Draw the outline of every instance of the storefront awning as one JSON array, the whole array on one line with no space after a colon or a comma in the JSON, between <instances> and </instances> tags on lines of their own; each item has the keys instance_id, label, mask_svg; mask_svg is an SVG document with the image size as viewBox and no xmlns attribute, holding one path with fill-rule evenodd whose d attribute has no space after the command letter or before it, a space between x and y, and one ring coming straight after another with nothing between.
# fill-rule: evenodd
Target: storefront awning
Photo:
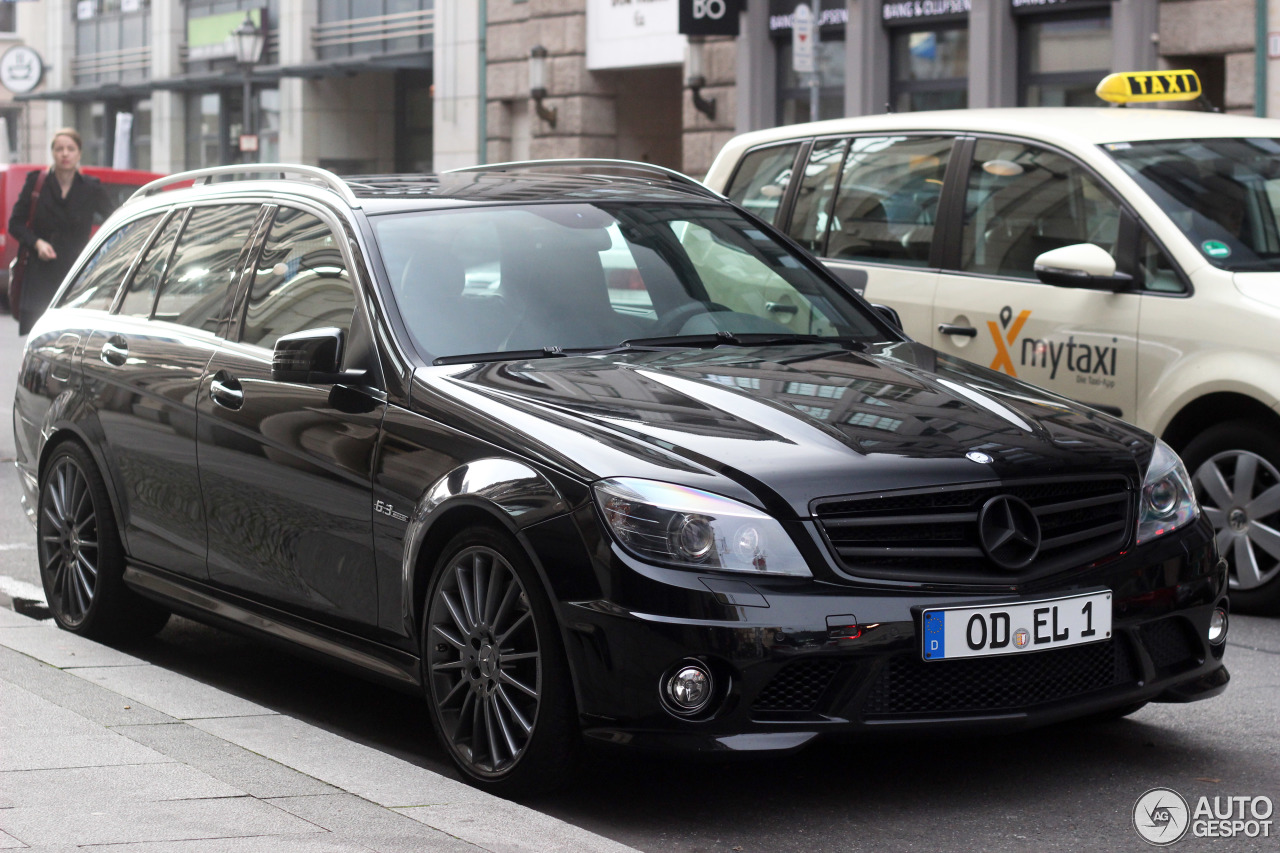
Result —
<instances>
[{"instance_id":1,"label":"storefront awning","mask_svg":"<svg viewBox=\"0 0 1280 853\"><path fill-rule=\"evenodd\" d=\"M57 90L44 90L14 96L13 101L66 101L73 102L104 101L146 96L154 91L205 91L242 85L244 78L240 71L220 71L127 83L108 83ZM430 69L432 65L432 52L411 52L361 55L311 63L286 66L268 66L255 68L250 79L255 84L269 84L284 78L319 78L395 71L405 69Z\"/></svg>"}]
</instances>

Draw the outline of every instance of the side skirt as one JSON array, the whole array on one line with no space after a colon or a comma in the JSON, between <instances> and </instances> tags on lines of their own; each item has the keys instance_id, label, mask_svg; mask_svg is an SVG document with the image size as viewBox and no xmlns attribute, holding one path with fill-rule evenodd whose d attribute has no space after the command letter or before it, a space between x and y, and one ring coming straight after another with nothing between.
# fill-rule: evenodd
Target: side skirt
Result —
<instances>
[{"instance_id":1,"label":"side skirt","mask_svg":"<svg viewBox=\"0 0 1280 853\"><path fill-rule=\"evenodd\" d=\"M195 620L257 639L270 641L288 651L300 654L411 693L421 694L420 661L418 657L329 627L244 600L186 579L179 580L129 563L124 574L125 583L137 592Z\"/></svg>"}]
</instances>

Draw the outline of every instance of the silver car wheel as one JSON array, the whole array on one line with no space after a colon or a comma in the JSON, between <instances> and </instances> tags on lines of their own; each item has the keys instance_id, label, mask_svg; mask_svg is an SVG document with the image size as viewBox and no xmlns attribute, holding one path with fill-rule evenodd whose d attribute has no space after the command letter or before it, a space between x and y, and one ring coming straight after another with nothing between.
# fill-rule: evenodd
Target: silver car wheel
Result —
<instances>
[{"instance_id":1,"label":"silver car wheel","mask_svg":"<svg viewBox=\"0 0 1280 853\"><path fill-rule=\"evenodd\" d=\"M1280 471L1264 458L1252 452L1241 450L1231 450L1214 455L1197 468L1193 475L1193 485L1202 508L1214 525L1219 553L1228 560L1230 567L1229 585L1232 590L1248 591L1262 587L1280 575Z\"/></svg>"}]
</instances>

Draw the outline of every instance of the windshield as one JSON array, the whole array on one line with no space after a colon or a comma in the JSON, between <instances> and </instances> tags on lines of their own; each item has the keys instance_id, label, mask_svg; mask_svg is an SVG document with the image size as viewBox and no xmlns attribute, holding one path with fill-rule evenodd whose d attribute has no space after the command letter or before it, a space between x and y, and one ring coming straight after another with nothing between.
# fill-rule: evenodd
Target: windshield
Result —
<instances>
[{"instance_id":1,"label":"windshield","mask_svg":"<svg viewBox=\"0 0 1280 853\"><path fill-rule=\"evenodd\" d=\"M1103 147L1145 189L1211 264L1230 271L1280 271L1280 233L1277 229L1277 214L1280 209L1280 140L1235 138L1159 141L1109 144Z\"/></svg>"},{"instance_id":2,"label":"windshield","mask_svg":"<svg viewBox=\"0 0 1280 853\"><path fill-rule=\"evenodd\" d=\"M742 342L795 335L861 341L885 338L885 329L853 300L764 231L727 206L698 205L553 203L419 212L375 217L374 225L389 281L404 321L420 350L431 359L470 354L600 350L634 340L670 346Z\"/></svg>"}]
</instances>

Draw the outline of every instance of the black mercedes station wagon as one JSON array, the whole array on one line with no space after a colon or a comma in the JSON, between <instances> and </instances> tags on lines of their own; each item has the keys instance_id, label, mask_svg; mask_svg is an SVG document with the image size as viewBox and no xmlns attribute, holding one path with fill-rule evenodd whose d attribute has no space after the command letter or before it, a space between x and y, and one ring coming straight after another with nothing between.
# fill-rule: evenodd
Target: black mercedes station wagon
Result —
<instances>
[{"instance_id":1,"label":"black mercedes station wagon","mask_svg":"<svg viewBox=\"0 0 1280 853\"><path fill-rule=\"evenodd\" d=\"M49 603L61 627L90 637L116 639L154 634L173 612L266 638L424 695L430 723L471 782L503 793L564 781L582 744L600 742L712 752L789 751L826 736L909 730L1009 730L1069 719L1124 716L1148 702L1209 698L1226 688L1227 576L1180 459L1162 441L1104 414L913 342L780 233L690 179L651 166L603 161L543 161L419 176L343 178L306 166L221 167L156 181L121 208L90 244L26 344L14 410L18 465Z\"/></svg>"}]
</instances>

